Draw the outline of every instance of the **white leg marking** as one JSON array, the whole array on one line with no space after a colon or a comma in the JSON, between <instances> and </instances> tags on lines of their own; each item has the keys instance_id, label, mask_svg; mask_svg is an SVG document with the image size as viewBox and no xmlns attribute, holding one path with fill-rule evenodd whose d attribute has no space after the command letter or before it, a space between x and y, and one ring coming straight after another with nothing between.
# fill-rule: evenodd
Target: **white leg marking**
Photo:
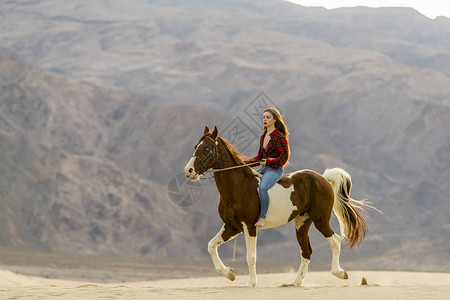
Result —
<instances>
[{"instance_id":1,"label":"white leg marking","mask_svg":"<svg viewBox=\"0 0 450 300\"><path fill-rule=\"evenodd\" d=\"M208 251L210 254L216 270L217 272L222 274L226 277L231 280L235 279L234 275L234 271L230 268L225 266L219 257L217 249L219 245L223 244L224 242L222 235L225 229L225 225L224 224L220 231L216 234L216 236L209 241L208 246ZM234 238L233 236L230 240Z\"/></svg>"},{"instance_id":2,"label":"white leg marking","mask_svg":"<svg viewBox=\"0 0 450 300\"><path fill-rule=\"evenodd\" d=\"M308 270L308 268L310 261L309 259L304 259L306 258L301 257L301 263L297 274L295 278L289 284L288 282L288 286L301 286ZM300 248L300 253L302 252Z\"/></svg>"},{"instance_id":3,"label":"white leg marking","mask_svg":"<svg viewBox=\"0 0 450 300\"><path fill-rule=\"evenodd\" d=\"M299 246L300 252L301 262L300 266L295 278L289 283L286 285L291 286L301 286L308 270L308 268L310 261L311 260L303 258L302 253L302 251L300 245ZM304 221L309 217L307 213L303 216L298 216L293 220L296 230L298 230L302 225L303 227Z\"/></svg>"},{"instance_id":4,"label":"white leg marking","mask_svg":"<svg viewBox=\"0 0 450 300\"><path fill-rule=\"evenodd\" d=\"M341 269L339 261L341 246L341 237L335 233L331 236L332 237L327 238L333 253L332 264L331 273L337 277L341 279L347 279L348 277L347 273L342 269Z\"/></svg>"},{"instance_id":5,"label":"white leg marking","mask_svg":"<svg viewBox=\"0 0 450 300\"><path fill-rule=\"evenodd\" d=\"M250 236L249 232L245 223L242 223L243 225L245 237L247 254L247 261L249 269L249 278L248 282L243 286L248 287L255 287L257 283L256 268L256 249L257 239L256 235L255 237Z\"/></svg>"}]
</instances>

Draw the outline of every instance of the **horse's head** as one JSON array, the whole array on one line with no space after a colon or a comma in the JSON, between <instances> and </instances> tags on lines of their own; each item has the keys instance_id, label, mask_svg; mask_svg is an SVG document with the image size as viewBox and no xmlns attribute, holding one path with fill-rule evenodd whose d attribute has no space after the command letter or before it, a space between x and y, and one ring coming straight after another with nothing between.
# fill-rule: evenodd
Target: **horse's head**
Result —
<instances>
[{"instance_id":1,"label":"horse's head","mask_svg":"<svg viewBox=\"0 0 450 300\"><path fill-rule=\"evenodd\" d=\"M187 164L184 169L186 177L192 180L197 180L202 174L213 166L217 162L218 158L218 130L216 125L212 133L210 133L209 129L206 125L203 135L195 146L193 155Z\"/></svg>"}]
</instances>

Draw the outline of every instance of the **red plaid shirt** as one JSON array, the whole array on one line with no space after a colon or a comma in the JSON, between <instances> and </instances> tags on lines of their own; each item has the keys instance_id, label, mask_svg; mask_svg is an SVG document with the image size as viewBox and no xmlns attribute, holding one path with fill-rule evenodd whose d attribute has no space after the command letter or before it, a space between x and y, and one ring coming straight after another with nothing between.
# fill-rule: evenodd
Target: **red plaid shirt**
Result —
<instances>
[{"instance_id":1,"label":"red plaid shirt","mask_svg":"<svg viewBox=\"0 0 450 300\"><path fill-rule=\"evenodd\" d=\"M273 158L266 161L266 165L274 169L277 169L281 167L287 162L289 155L289 146L284 134L277 128L270 133L271 138L267 146L267 150L265 150L263 146L264 138L266 133L263 133L260 139L260 145L257 157L252 158L245 163L255 162L264 159ZM254 165L256 166L260 164Z\"/></svg>"}]
</instances>

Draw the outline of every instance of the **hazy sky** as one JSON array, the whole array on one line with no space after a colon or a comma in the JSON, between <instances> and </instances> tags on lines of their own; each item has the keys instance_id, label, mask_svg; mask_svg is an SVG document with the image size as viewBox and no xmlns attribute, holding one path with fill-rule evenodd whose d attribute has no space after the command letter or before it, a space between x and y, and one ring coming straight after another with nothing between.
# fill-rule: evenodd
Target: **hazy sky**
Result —
<instances>
[{"instance_id":1,"label":"hazy sky","mask_svg":"<svg viewBox=\"0 0 450 300\"><path fill-rule=\"evenodd\" d=\"M450 1L446 0L416 0L412 1L400 0L304 0L289 0L287 1L297 3L303 6L321 6L330 9L342 7L360 6L377 7L412 7L424 15L432 19L433 19L437 16L445 16L450 18Z\"/></svg>"}]
</instances>

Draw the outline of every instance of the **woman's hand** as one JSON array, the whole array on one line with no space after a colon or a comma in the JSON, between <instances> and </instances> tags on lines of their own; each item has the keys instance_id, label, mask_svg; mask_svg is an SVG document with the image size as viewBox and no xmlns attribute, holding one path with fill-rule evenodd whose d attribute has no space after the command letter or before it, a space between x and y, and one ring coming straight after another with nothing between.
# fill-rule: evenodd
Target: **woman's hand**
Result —
<instances>
[{"instance_id":1,"label":"woman's hand","mask_svg":"<svg viewBox=\"0 0 450 300\"><path fill-rule=\"evenodd\" d=\"M264 166L266 166L267 161L270 160L276 160L273 158L270 158L266 159L262 159L262 162L260 164Z\"/></svg>"}]
</instances>

